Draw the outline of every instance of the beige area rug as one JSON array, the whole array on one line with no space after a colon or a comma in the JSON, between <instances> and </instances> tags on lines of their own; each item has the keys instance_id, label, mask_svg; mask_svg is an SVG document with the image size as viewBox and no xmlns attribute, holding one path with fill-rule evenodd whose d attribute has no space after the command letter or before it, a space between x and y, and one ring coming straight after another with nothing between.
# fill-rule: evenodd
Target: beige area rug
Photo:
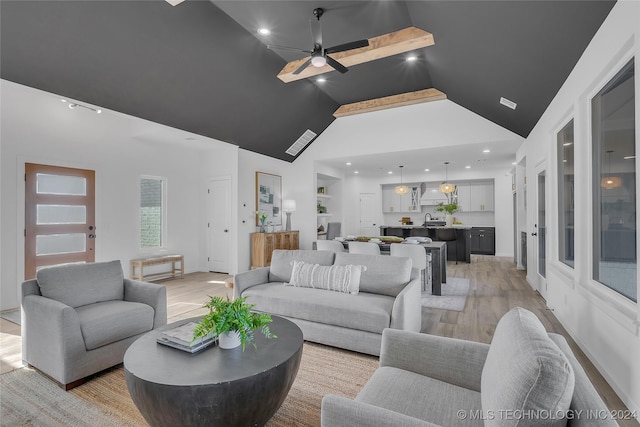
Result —
<instances>
[{"instance_id":1,"label":"beige area rug","mask_svg":"<svg viewBox=\"0 0 640 427\"><path fill-rule=\"evenodd\" d=\"M0 423L5 426L146 426L147 424L130 398L125 381L123 368L119 366L104 373L69 392L65 392L50 380L37 372L26 368L0 375ZM320 426L321 398L328 393L354 398L378 366L378 358L312 343L305 342L301 364L295 381L283 405L266 426Z\"/></svg>"},{"instance_id":2,"label":"beige area rug","mask_svg":"<svg viewBox=\"0 0 640 427\"><path fill-rule=\"evenodd\" d=\"M464 311L464 308L469 290L470 284L469 280L464 278L457 278L447 277L447 283L442 283L441 291L442 295L438 296L432 295L430 289L425 292L422 292L421 299L421 305L424 307L447 310L460 311Z\"/></svg>"}]
</instances>

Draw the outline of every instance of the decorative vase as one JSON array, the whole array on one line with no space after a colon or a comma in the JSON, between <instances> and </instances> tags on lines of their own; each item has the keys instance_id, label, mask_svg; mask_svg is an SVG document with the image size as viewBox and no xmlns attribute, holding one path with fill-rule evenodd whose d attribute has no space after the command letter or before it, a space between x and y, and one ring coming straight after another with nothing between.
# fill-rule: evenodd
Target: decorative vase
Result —
<instances>
[{"instance_id":1,"label":"decorative vase","mask_svg":"<svg viewBox=\"0 0 640 427\"><path fill-rule=\"evenodd\" d=\"M453 214L446 213L448 214L445 215L446 227L451 227L453 224Z\"/></svg>"},{"instance_id":2,"label":"decorative vase","mask_svg":"<svg viewBox=\"0 0 640 427\"><path fill-rule=\"evenodd\" d=\"M259 232L263 233L266 232L265 225L265 224L261 222L260 226L259 227Z\"/></svg>"},{"instance_id":3,"label":"decorative vase","mask_svg":"<svg viewBox=\"0 0 640 427\"><path fill-rule=\"evenodd\" d=\"M219 335L219 347L223 349L232 349L237 347L241 345L240 334L236 331L232 331L224 333Z\"/></svg>"}]
</instances>

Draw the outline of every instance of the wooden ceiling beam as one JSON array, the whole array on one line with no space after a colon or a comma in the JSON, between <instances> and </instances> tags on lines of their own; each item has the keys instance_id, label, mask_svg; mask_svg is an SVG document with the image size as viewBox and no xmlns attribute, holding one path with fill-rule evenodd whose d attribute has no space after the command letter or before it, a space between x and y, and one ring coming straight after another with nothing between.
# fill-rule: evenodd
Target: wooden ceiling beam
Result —
<instances>
[{"instance_id":1,"label":"wooden ceiling beam","mask_svg":"<svg viewBox=\"0 0 640 427\"><path fill-rule=\"evenodd\" d=\"M409 27L398 31L386 34L369 39L369 46L365 47L332 54L330 56L346 67L349 67L371 61L422 48L435 44L433 35L430 33L415 27ZM277 77L286 83L330 72L335 70L328 65L321 67L309 66L300 73L296 75L292 73L309 58L307 57L298 60L290 62L278 73Z\"/></svg>"},{"instance_id":2,"label":"wooden ceiling beam","mask_svg":"<svg viewBox=\"0 0 640 427\"><path fill-rule=\"evenodd\" d=\"M445 93L433 88L423 90L394 95L375 99L348 104L343 105L336 110L333 114L335 118L375 111L422 103L442 100L447 98Z\"/></svg>"}]
</instances>

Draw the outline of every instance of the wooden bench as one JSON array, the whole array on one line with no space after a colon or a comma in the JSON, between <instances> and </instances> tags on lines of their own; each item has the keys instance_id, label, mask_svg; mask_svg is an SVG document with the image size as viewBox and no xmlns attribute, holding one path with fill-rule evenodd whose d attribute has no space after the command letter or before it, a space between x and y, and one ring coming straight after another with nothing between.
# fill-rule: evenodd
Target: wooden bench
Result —
<instances>
[{"instance_id":1,"label":"wooden bench","mask_svg":"<svg viewBox=\"0 0 640 427\"><path fill-rule=\"evenodd\" d=\"M131 280L150 281L177 277L184 278L184 257L181 255L168 255L163 256L135 259L131 260ZM167 272L144 275L144 267L164 264L171 263L171 270ZM136 266L139 272L136 275ZM178 268L175 263L180 263Z\"/></svg>"}]
</instances>

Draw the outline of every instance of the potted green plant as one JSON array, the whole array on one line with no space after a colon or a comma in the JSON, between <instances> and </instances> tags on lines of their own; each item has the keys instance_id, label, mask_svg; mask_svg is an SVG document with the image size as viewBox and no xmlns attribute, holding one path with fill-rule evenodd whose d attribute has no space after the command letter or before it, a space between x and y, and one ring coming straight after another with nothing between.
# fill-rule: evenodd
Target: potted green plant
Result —
<instances>
[{"instance_id":1,"label":"potted green plant","mask_svg":"<svg viewBox=\"0 0 640 427\"><path fill-rule=\"evenodd\" d=\"M256 347L254 339L255 330L259 330L267 339L277 338L270 330L268 325L272 322L271 315L264 313L252 312L253 304L247 304L243 296L232 301L215 295L203 306L209 309L209 313L204 316L194 331L193 339L214 335L219 336L219 347L227 349L234 348L241 344L244 352L246 344L249 343Z\"/></svg>"},{"instance_id":2,"label":"potted green plant","mask_svg":"<svg viewBox=\"0 0 640 427\"><path fill-rule=\"evenodd\" d=\"M436 209L439 212L445 212L446 227L450 227L453 223L453 214L459 210L459 205L455 202L449 202L445 204L444 202L439 202Z\"/></svg>"}]
</instances>

